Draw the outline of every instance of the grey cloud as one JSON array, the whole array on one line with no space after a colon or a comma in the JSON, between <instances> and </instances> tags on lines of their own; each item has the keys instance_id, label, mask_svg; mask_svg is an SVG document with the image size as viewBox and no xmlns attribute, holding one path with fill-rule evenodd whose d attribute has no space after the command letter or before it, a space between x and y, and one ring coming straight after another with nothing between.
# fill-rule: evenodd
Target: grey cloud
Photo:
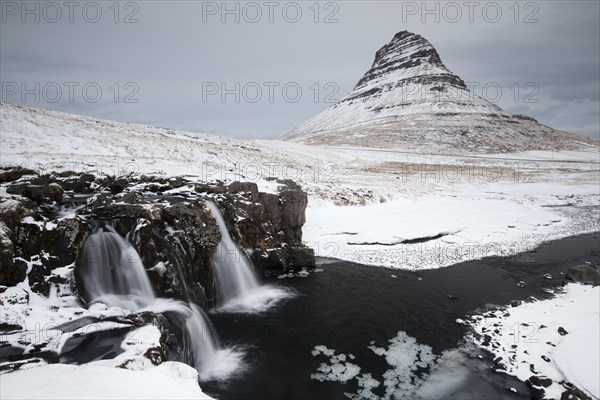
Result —
<instances>
[{"instance_id":1,"label":"grey cloud","mask_svg":"<svg viewBox=\"0 0 600 400\"><path fill-rule=\"evenodd\" d=\"M137 24L114 23L106 2L104 18L94 25L80 19L73 23L22 23L14 18L0 24L1 82L13 81L40 82L58 80L97 81L106 89L115 81L121 85L133 81L139 86L138 103L111 102L108 97L97 103L83 101L33 105L107 118L243 137L277 137L330 105L323 102L323 94L315 101L309 86L333 81L338 87L338 99L351 90L373 61L374 53L398 31L406 29L421 34L436 46L445 64L467 82L499 82L504 88L514 83L536 82L540 89L540 103L527 105L506 100L498 104L511 111L528 113L545 124L557 127L575 127L579 132L597 137L600 118L593 108L599 102L600 36L598 17L600 6L597 1L533 2L539 6L535 24L515 23L507 8L513 2L501 2L505 16L497 23L488 23L479 15L472 24L464 18L458 22L422 23L419 15L404 18L403 9L409 2L377 1L336 2L338 23L322 24L326 9L320 9L320 23L314 23L309 3L301 3L304 14L299 23L288 23L276 13L275 23L269 23L264 16L258 23L222 23L217 15L202 21L202 2L138 1ZM303 96L297 103L290 103L279 94L274 101L234 102L229 96L224 104L217 95L203 102L202 87L205 82L234 83L297 82L303 89ZM120 19L132 10L121 10Z\"/></svg>"}]
</instances>

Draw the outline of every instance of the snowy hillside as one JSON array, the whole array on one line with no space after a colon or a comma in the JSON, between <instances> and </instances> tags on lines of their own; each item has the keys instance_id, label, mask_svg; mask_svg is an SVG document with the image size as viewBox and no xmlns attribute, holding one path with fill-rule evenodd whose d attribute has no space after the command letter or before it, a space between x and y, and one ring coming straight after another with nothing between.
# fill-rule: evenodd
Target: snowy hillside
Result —
<instances>
[{"instance_id":1,"label":"snowy hillside","mask_svg":"<svg viewBox=\"0 0 600 400\"><path fill-rule=\"evenodd\" d=\"M469 91L463 80L449 71L444 65L434 47L422 36L403 31L395 35L390 42L377 51L374 63L349 94L337 103L285 135L283 139L309 144L334 145L348 145L387 148L433 149L437 151L453 152L492 153L533 150L574 150L586 143L598 144L590 139L552 129L527 116L511 114Z\"/></svg>"},{"instance_id":2,"label":"snowy hillside","mask_svg":"<svg viewBox=\"0 0 600 400\"><path fill-rule=\"evenodd\" d=\"M98 119L2 103L1 108L0 133L0 159L3 166L15 164L48 171L73 171L113 175L141 174L165 176L183 175L198 181L254 181L263 192L273 190L272 178L292 179L300 183L310 196L303 239L318 255L403 269L434 268L493 254L514 254L531 248L544 241L600 229L598 222L600 208L598 148L590 147L585 151L540 151L495 155L448 156L430 151L415 152L360 148L319 147L280 141L241 140Z\"/></svg>"}]
</instances>

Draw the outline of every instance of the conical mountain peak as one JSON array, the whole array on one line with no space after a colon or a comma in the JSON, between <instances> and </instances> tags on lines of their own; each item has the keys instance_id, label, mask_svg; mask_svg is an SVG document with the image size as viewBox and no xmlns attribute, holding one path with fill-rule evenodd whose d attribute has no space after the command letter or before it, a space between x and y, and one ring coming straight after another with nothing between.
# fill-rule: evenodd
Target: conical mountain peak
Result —
<instances>
[{"instance_id":1,"label":"conical mountain peak","mask_svg":"<svg viewBox=\"0 0 600 400\"><path fill-rule=\"evenodd\" d=\"M497 106L470 92L462 79L447 69L433 45L421 35L402 30L377 51L371 67L362 77L348 95L310 120L298 126L282 138L309 144L344 145L373 147L414 149L433 148L439 151L505 152L510 151L556 149L568 149L577 147L581 137L552 129L540 124L532 118L505 112Z\"/></svg>"}]
</instances>

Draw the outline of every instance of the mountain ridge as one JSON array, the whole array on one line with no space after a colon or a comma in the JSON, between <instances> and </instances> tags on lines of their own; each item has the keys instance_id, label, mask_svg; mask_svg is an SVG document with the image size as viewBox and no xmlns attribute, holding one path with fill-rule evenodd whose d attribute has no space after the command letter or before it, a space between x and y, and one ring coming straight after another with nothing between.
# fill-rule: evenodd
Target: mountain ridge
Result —
<instances>
[{"instance_id":1,"label":"mountain ridge","mask_svg":"<svg viewBox=\"0 0 600 400\"><path fill-rule=\"evenodd\" d=\"M540 123L531 117L507 112L470 91L463 80L446 68L434 46L420 35L402 30L377 51L372 66L361 78L352 91L338 102L287 133L280 139L315 145L347 145L371 147L396 147L414 149L429 146L442 151L498 153L533 150L574 150L585 144L598 145L593 139L553 129Z\"/></svg>"}]
</instances>

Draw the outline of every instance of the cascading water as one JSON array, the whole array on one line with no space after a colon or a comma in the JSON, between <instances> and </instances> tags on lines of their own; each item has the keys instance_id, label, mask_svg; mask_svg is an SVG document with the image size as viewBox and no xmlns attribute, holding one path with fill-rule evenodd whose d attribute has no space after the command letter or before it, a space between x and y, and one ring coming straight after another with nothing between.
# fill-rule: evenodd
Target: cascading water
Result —
<instances>
[{"instance_id":1,"label":"cascading water","mask_svg":"<svg viewBox=\"0 0 600 400\"><path fill-rule=\"evenodd\" d=\"M227 302L240 297L245 297L252 291L259 287L258 281L254 275L253 267L248 259L244 255L239 247L232 239L229 233L223 217L218 207L215 203L209 202L207 204L216 220L221 234L221 240L211 261L219 289L219 300L222 302Z\"/></svg>"},{"instance_id":2,"label":"cascading water","mask_svg":"<svg viewBox=\"0 0 600 400\"><path fill-rule=\"evenodd\" d=\"M147 306L154 302L156 298L150 282L143 265L137 253L131 244L124 239L110 227L104 227L89 236L84 245L82 256L81 271L82 280L91 300L134 311Z\"/></svg>"},{"instance_id":3,"label":"cascading water","mask_svg":"<svg viewBox=\"0 0 600 400\"><path fill-rule=\"evenodd\" d=\"M215 277L217 285L217 295L218 303L216 311L229 312L261 312L273 306L279 301L292 295L288 290L268 285L261 285L255 275L253 265L238 245L231 237L218 204L208 201L206 203L217 223L221 234L221 240L217 247L216 251L210 261L211 268Z\"/></svg>"},{"instance_id":4,"label":"cascading water","mask_svg":"<svg viewBox=\"0 0 600 400\"><path fill-rule=\"evenodd\" d=\"M90 297L90 303L98 302L132 311L150 311L158 313L171 312L184 322L187 338L183 340L189 362L193 363L203 380L220 379L224 378L240 367L242 355L233 349L222 349L217 334L204 312L192 302L188 304L178 301L156 297L138 253L129 242L122 237L111 227L107 226L90 235L86 241L83 249L80 268L83 283Z\"/></svg>"}]
</instances>

